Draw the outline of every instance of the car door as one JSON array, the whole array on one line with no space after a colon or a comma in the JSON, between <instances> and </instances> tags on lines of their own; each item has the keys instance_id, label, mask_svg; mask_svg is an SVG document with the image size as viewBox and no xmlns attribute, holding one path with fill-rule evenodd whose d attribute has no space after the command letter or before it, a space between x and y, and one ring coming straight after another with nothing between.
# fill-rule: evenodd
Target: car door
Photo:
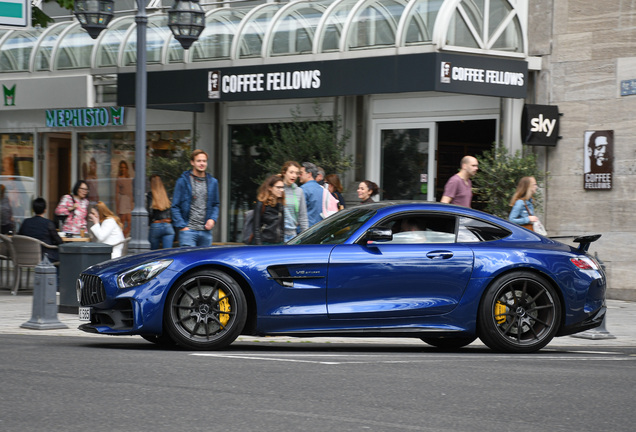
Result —
<instances>
[{"instance_id":1,"label":"car door","mask_svg":"<svg viewBox=\"0 0 636 432\"><path fill-rule=\"evenodd\" d=\"M461 298L472 274L474 259L473 250L468 246L454 242L455 234L428 232L434 243L410 243L376 242L369 244L347 244L335 246L330 256L327 282L327 308L330 319L398 318L403 317L413 317L445 313L453 309Z\"/></svg>"}]
</instances>

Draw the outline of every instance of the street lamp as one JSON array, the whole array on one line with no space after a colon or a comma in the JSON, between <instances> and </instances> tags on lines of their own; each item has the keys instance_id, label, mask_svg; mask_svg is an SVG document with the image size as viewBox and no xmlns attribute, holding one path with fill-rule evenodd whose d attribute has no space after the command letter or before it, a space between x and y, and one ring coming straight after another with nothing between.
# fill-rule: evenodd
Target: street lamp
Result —
<instances>
[{"instance_id":1,"label":"street lamp","mask_svg":"<svg viewBox=\"0 0 636 432\"><path fill-rule=\"evenodd\" d=\"M172 9L168 11L168 24L174 36L181 44L184 49L188 49L199 37L205 26L205 13L199 4L199 0L176 0Z\"/></svg>"},{"instance_id":2,"label":"street lamp","mask_svg":"<svg viewBox=\"0 0 636 432\"><path fill-rule=\"evenodd\" d=\"M114 0L75 0L75 14L84 29L88 32L92 39L96 39L100 32L107 27L113 17Z\"/></svg>"},{"instance_id":3,"label":"street lamp","mask_svg":"<svg viewBox=\"0 0 636 432\"><path fill-rule=\"evenodd\" d=\"M146 12L146 0L137 0L137 12L135 20L137 27L137 48L135 104L136 108L135 165L134 192L135 207L132 211L132 222L131 239L128 250L132 253L139 253L150 249L148 238L148 214L145 207L146 197L145 189L146 185L145 173L146 169L146 123L147 89L146 54L147 49L146 34L148 20ZM171 30L184 49L188 49L199 36L205 26L205 13L199 4L199 0L175 0L175 4L168 12ZM75 0L75 14L83 27L94 40L108 24L113 16L114 0Z\"/></svg>"}]
</instances>

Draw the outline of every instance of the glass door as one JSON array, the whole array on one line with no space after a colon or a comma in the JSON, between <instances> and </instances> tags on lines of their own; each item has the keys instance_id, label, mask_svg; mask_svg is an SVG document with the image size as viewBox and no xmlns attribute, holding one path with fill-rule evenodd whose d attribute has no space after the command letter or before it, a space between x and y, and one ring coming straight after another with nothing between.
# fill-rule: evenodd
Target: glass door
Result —
<instances>
[{"instance_id":1,"label":"glass door","mask_svg":"<svg viewBox=\"0 0 636 432\"><path fill-rule=\"evenodd\" d=\"M379 139L381 200L420 200L435 201L435 181L436 175L435 171L436 163L435 151L436 147L436 123L392 123L390 124L376 124L376 140Z\"/></svg>"}]
</instances>

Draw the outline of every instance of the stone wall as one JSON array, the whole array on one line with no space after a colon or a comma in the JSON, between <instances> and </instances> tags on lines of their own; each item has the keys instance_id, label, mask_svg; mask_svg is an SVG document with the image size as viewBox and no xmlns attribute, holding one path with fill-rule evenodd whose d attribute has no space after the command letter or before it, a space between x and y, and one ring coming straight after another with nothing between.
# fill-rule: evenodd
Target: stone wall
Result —
<instances>
[{"instance_id":1,"label":"stone wall","mask_svg":"<svg viewBox=\"0 0 636 432\"><path fill-rule=\"evenodd\" d=\"M534 93L528 96L528 103L557 105L562 114L560 133L562 137L556 148L536 149L543 164L550 173L545 190L545 222L550 235L571 235L601 233L603 237L589 248L605 263L608 277L608 298L636 301L636 270L632 254L636 248L636 95L620 96L620 80L636 79L636 0L531 0L529 4L529 43L530 55L542 57L542 70L534 76ZM584 191L583 185L584 136L586 130L614 130L613 190L609 191Z\"/></svg>"}]
</instances>

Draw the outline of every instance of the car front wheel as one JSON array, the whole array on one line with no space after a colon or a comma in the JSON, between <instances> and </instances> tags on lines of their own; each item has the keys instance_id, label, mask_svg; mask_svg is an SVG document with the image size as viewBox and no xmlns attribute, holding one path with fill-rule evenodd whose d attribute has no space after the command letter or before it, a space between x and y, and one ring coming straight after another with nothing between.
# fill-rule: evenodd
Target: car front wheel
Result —
<instances>
[{"instance_id":1,"label":"car front wheel","mask_svg":"<svg viewBox=\"0 0 636 432\"><path fill-rule=\"evenodd\" d=\"M519 271L505 275L494 281L487 291L480 306L478 323L479 337L487 346L496 351L515 353L526 353L538 351L550 342L559 328L561 317L561 303L556 291L546 279L534 273L525 271Z\"/></svg>"},{"instance_id":2,"label":"car front wheel","mask_svg":"<svg viewBox=\"0 0 636 432\"><path fill-rule=\"evenodd\" d=\"M232 343L239 335L246 321L247 311L246 301L243 293L237 282L227 274L214 270L203 270L189 276L173 287L166 300L165 325L172 339L182 346L199 350L211 350L223 348Z\"/></svg>"}]
</instances>

